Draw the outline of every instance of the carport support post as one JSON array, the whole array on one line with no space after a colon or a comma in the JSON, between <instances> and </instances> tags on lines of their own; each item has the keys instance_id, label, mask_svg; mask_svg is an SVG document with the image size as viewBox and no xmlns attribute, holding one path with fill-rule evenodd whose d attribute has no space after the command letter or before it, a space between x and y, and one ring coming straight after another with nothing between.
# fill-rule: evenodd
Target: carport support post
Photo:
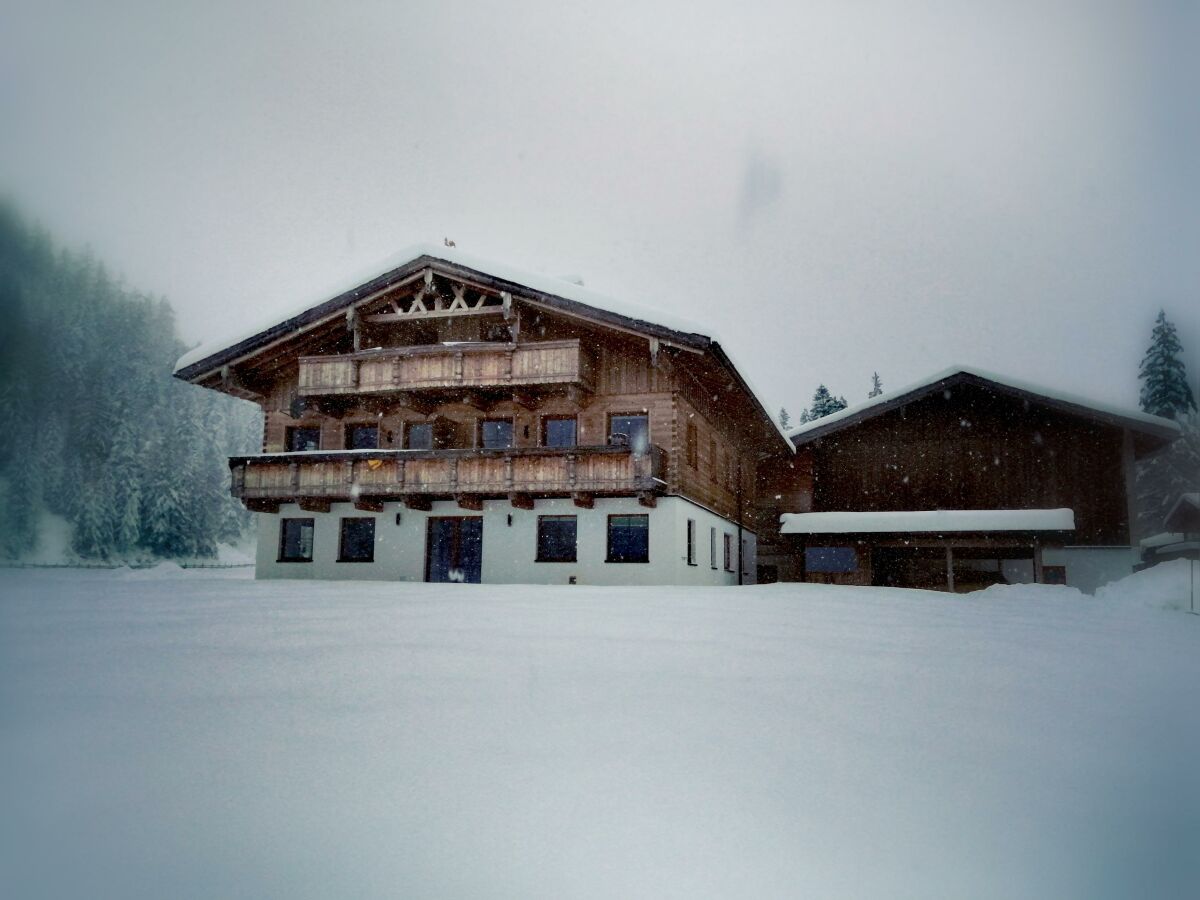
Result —
<instances>
[{"instance_id":1,"label":"carport support post","mask_svg":"<svg viewBox=\"0 0 1200 900\"><path fill-rule=\"evenodd\" d=\"M952 545L947 544L945 548L946 554L946 570L947 592L955 592L955 584L953 564L953 550Z\"/></svg>"}]
</instances>

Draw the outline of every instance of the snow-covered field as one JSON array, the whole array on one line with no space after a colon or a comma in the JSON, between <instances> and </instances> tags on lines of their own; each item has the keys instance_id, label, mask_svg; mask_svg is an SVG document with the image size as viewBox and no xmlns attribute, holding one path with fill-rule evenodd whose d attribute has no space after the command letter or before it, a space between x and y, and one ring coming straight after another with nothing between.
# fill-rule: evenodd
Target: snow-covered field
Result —
<instances>
[{"instance_id":1,"label":"snow-covered field","mask_svg":"<svg viewBox=\"0 0 1200 900\"><path fill-rule=\"evenodd\" d=\"M737 589L618 589L255 582L246 573L163 569L137 572L0 572L0 888L9 897L921 897L1200 897L1200 617L1047 588L958 597L905 591L788 585Z\"/></svg>"}]
</instances>

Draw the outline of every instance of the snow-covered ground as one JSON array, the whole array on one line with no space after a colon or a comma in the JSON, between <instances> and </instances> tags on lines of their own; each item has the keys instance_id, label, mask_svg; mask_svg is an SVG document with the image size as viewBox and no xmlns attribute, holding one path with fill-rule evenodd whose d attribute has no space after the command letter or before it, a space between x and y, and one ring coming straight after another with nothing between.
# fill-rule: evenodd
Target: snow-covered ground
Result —
<instances>
[{"instance_id":1,"label":"snow-covered ground","mask_svg":"<svg viewBox=\"0 0 1200 900\"><path fill-rule=\"evenodd\" d=\"M1024 589L969 596L803 585L693 590L254 582L245 570L199 571L167 566L151 571L0 572L0 880L11 897L972 897L1200 897L1200 617L1051 589Z\"/></svg>"}]
</instances>

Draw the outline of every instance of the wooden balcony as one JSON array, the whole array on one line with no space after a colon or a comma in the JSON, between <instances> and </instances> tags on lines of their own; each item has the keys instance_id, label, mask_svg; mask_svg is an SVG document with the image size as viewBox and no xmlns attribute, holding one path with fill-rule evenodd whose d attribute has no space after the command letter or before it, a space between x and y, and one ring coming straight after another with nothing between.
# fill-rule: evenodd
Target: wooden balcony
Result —
<instances>
[{"instance_id":1,"label":"wooden balcony","mask_svg":"<svg viewBox=\"0 0 1200 900\"><path fill-rule=\"evenodd\" d=\"M401 500L411 507L428 509L433 499L456 499L464 508L481 509L482 499L508 497L516 507L531 508L536 497L571 496L579 506L590 506L594 496L637 496L644 505L653 506L655 496L666 488L665 453L655 446L641 455L622 445L561 448L337 451L269 454L231 458L232 494L252 510L276 512L282 502L295 502L305 509L328 510L331 502L354 502L359 509L381 510L384 501Z\"/></svg>"},{"instance_id":2,"label":"wooden balcony","mask_svg":"<svg viewBox=\"0 0 1200 900\"><path fill-rule=\"evenodd\" d=\"M467 388L509 388L562 385L591 389L593 380L590 361L577 339L516 344L502 343L471 343L424 345L368 350L345 355L301 357L299 361L299 393L303 396L360 395Z\"/></svg>"}]
</instances>

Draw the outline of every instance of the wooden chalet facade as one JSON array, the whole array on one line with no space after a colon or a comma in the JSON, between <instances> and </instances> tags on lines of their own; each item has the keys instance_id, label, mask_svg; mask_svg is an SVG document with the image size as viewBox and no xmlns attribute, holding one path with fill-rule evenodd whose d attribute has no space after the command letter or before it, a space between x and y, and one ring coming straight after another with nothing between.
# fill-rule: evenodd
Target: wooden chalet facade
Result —
<instances>
[{"instance_id":1,"label":"wooden chalet facade","mask_svg":"<svg viewBox=\"0 0 1200 900\"><path fill-rule=\"evenodd\" d=\"M502 582L727 584L753 582L760 508L755 495L760 460L790 455L790 447L717 341L695 331L663 327L566 282L509 272L440 248L421 248L378 276L233 344L190 352L176 365L176 377L261 404L265 418L262 453L230 460L232 493L259 516L258 576Z\"/></svg>"},{"instance_id":2,"label":"wooden chalet facade","mask_svg":"<svg viewBox=\"0 0 1200 900\"><path fill-rule=\"evenodd\" d=\"M1031 581L1071 584L1085 590L1130 573L1137 556L1131 546L1133 467L1135 460L1164 446L1179 433L1174 423L1141 413L1107 409L986 373L954 367L913 386L806 424L792 434L796 456L776 458L760 468L760 520L781 519L781 529L759 534L760 582L777 580L905 586L970 591L995 583Z\"/></svg>"}]
</instances>

